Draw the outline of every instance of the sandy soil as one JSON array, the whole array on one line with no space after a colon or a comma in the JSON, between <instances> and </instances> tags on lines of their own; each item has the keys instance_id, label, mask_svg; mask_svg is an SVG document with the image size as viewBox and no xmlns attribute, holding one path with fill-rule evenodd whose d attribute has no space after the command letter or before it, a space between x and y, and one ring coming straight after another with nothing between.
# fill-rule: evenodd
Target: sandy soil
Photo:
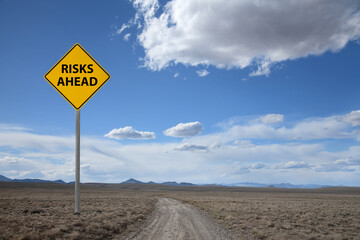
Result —
<instances>
[{"instance_id":1,"label":"sandy soil","mask_svg":"<svg viewBox=\"0 0 360 240\"><path fill-rule=\"evenodd\" d=\"M160 198L156 205L156 209L143 228L131 239L138 240L159 240L172 239L187 240L191 239L202 240L225 240L230 239L229 233L217 225L213 220L193 206L187 204L183 204L177 200L166 198Z\"/></svg>"}]
</instances>

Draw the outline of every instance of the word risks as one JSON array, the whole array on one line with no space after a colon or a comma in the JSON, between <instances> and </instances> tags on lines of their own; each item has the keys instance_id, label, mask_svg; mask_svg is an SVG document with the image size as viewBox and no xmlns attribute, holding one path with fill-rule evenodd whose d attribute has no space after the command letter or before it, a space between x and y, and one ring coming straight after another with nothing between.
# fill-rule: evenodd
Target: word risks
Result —
<instances>
[{"instance_id":1,"label":"word risks","mask_svg":"<svg viewBox=\"0 0 360 240\"><path fill-rule=\"evenodd\" d=\"M88 77L84 76L86 77L59 77L58 81L57 86L95 86L97 83L97 78L95 77ZM82 74L93 73L93 64L62 64L62 68L61 69L63 74L70 73L78 73Z\"/></svg>"}]
</instances>

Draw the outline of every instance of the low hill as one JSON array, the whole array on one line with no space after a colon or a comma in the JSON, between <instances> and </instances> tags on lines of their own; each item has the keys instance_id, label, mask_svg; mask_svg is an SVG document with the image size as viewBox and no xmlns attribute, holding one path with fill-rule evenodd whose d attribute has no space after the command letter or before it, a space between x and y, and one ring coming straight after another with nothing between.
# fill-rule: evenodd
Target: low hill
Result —
<instances>
[{"instance_id":1,"label":"low hill","mask_svg":"<svg viewBox=\"0 0 360 240\"><path fill-rule=\"evenodd\" d=\"M53 181L49 180L35 179L11 179L6 177L2 175L0 175L0 181L9 182L17 182L34 183L53 183L65 184L67 183L62 180L57 180Z\"/></svg>"}]
</instances>

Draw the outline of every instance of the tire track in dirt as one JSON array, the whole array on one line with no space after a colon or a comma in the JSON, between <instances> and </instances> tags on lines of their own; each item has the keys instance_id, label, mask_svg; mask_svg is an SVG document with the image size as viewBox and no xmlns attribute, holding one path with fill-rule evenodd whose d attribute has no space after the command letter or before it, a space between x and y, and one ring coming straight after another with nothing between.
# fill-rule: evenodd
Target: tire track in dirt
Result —
<instances>
[{"instance_id":1,"label":"tire track in dirt","mask_svg":"<svg viewBox=\"0 0 360 240\"><path fill-rule=\"evenodd\" d=\"M183 239L188 240L192 239L201 240L227 240L231 238L228 232L222 228L214 221L195 207L187 204L184 204L176 200L167 198L159 198L159 200L156 204L156 209L146 222L144 227L137 232L131 239L136 240L152 240Z\"/></svg>"}]
</instances>

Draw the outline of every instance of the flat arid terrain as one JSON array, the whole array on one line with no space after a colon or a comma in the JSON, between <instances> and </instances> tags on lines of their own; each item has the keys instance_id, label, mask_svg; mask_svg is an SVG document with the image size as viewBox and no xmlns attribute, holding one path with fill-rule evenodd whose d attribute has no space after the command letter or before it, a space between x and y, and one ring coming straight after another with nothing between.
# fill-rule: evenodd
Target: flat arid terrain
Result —
<instances>
[{"instance_id":1,"label":"flat arid terrain","mask_svg":"<svg viewBox=\"0 0 360 240\"><path fill-rule=\"evenodd\" d=\"M74 215L74 186L66 184L42 183L18 183L0 182L0 239L360 239L360 188L327 188L307 190L295 189L221 187L213 186L178 186L174 187L154 184L81 184L81 215Z\"/></svg>"}]
</instances>

